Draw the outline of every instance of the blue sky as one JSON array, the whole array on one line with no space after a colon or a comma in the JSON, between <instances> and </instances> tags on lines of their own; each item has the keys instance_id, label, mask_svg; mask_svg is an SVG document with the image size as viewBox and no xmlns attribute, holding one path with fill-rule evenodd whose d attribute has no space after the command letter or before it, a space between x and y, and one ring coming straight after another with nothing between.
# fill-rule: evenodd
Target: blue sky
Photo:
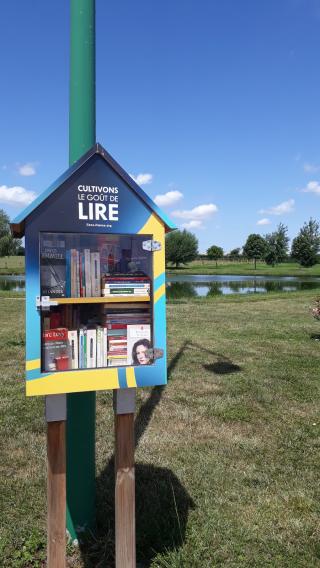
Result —
<instances>
[{"instance_id":1,"label":"blue sky","mask_svg":"<svg viewBox=\"0 0 320 568\"><path fill-rule=\"evenodd\" d=\"M227 250L243 245L248 233L269 233L281 222L288 224L290 238L294 237L305 220L312 216L319 219L320 189L320 0L165 0L161 2L120 0L113 1L96 0L97 28L97 139L130 174L134 175L144 189L180 227L185 226L197 235L201 253L214 243ZM0 205L12 218L36 195L68 168L69 0L23 2L12 0L2 6L1 92L0 103Z\"/></svg>"}]
</instances>

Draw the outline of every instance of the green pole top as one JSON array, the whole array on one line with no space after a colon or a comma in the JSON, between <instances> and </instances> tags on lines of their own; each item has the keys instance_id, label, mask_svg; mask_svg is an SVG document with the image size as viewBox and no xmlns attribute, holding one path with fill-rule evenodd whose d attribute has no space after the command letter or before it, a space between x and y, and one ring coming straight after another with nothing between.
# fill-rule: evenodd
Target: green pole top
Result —
<instances>
[{"instance_id":1,"label":"green pole top","mask_svg":"<svg viewBox=\"0 0 320 568\"><path fill-rule=\"evenodd\" d=\"M71 0L71 31L70 54L70 103L69 126L69 164L71 165L95 144L96 139L95 66L95 0Z\"/></svg>"}]
</instances>

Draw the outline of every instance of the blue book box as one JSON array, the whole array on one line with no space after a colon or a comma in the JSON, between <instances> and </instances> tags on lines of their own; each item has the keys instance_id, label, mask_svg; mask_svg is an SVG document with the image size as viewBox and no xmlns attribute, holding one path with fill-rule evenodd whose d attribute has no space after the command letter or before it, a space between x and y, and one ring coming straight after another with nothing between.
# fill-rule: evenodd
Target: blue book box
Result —
<instances>
[{"instance_id":1,"label":"blue book box","mask_svg":"<svg viewBox=\"0 0 320 568\"><path fill-rule=\"evenodd\" d=\"M165 296L165 233L175 228L169 219L133 180L98 143L97 144L13 220L11 227L13 235L17 237L25 236L26 258L26 392L29 396L159 385L167 384Z\"/></svg>"}]
</instances>

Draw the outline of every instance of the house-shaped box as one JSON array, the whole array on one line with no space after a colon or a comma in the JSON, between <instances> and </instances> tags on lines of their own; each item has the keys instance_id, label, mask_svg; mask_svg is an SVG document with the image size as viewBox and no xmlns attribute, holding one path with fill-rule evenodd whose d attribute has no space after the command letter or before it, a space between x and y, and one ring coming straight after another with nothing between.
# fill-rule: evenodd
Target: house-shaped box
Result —
<instances>
[{"instance_id":1,"label":"house-shaped box","mask_svg":"<svg viewBox=\"0 0 320 568\"><path fill-rule=\"evenodd\" d=\"M96 145L66 171L59 179L28 206L10 225L15 238L25 236L26 260L26 391L28 396L158 385L166 384L165 255L165 233L175 228L169 219L133 180L100 145Z\"/></svg>"}]
</instances>

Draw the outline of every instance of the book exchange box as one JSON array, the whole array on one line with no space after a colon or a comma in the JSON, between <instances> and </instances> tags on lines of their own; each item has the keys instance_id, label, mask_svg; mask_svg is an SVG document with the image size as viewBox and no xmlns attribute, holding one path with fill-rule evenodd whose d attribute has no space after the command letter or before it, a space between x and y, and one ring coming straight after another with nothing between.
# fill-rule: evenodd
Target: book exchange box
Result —
<instances>
[{"instance_id":1,"label":"book exchange box","mask_svg":"<svg viewBox=\"0 0 320 568\"><path fill-rule=\"evenodd\" d=\"M95 390L162 385L166 383L165 259L165 232L175 228L157 206L98 143L22 212L11 224L13 236L25 236L26 262L26 395L44 395Z\"/></svg>"}]
</instances>

